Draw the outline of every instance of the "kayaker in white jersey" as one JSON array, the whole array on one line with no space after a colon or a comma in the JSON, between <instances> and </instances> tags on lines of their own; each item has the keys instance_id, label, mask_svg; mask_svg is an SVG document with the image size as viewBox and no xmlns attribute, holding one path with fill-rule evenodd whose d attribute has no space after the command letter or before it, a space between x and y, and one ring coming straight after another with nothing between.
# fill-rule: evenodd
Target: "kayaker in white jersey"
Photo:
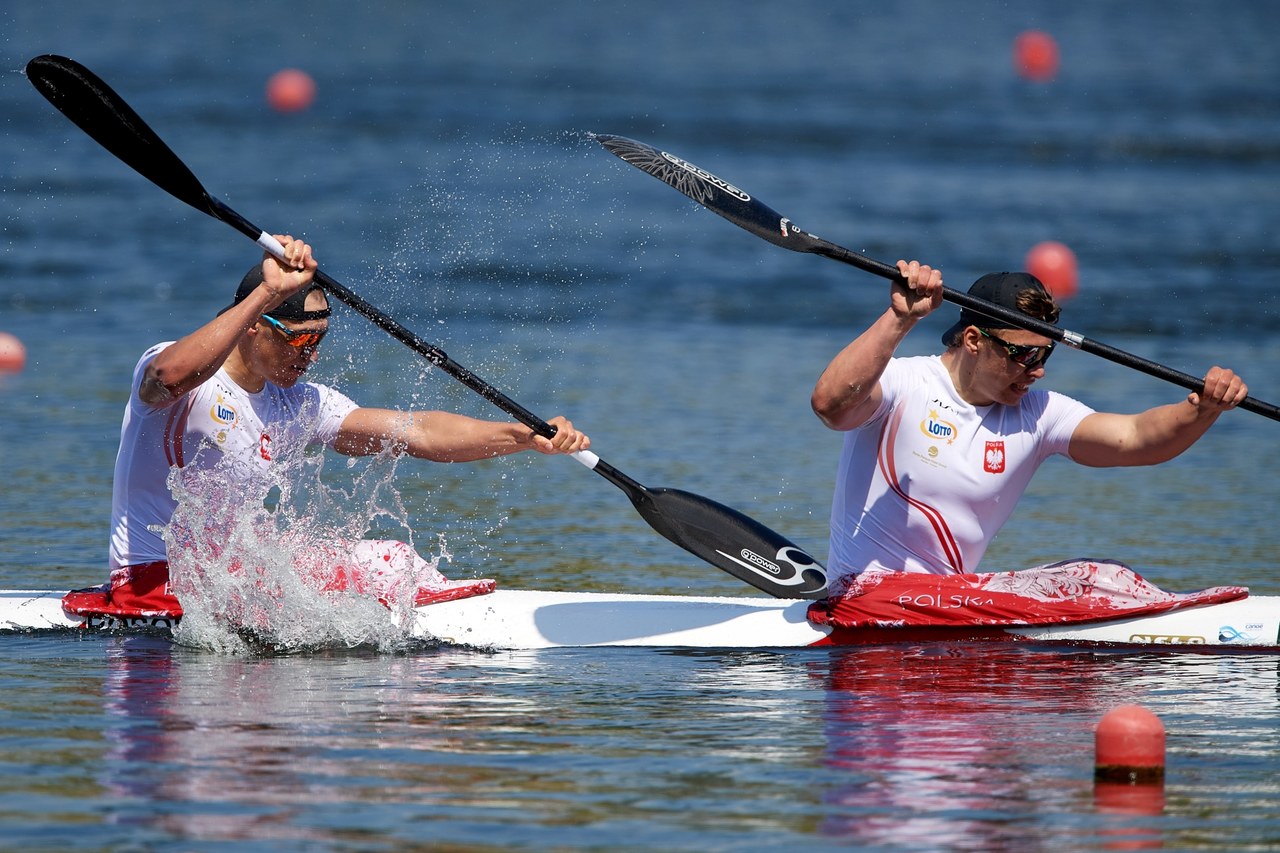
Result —
<instances>
[{"instance_id":1,"label":"kayaker in white jersey","mask_svg":"<svg viewBox=\"0 0 1280 853\"><path fill-rule=\"evenodd\" d=\"M562 416L551 420L557 435L547 440L520 423L491 422L440 411L403 411L361 407L331 387L302 381L329 329L330 308L324 291L312 282L317 266L308 243L279 234L286 251L284 264L269 255L243 278L232 303L209 322L179 340L148 348L136 367L124 418L114 480L110 553L111 578L102 610L113 615L180 611L180 604L168 591L168 559L163 532L178 507L166 480L174 466L216 470L231 481L248 485L274 465L320 444L350 456L372 455L387 450L437 462L468 462L530 450L548 454L571 453L588 448L590 440ZM353 589L386 599L403 583L394 573L407 573L415 585L445 589L451 584L405 543L363 541L315 555L308 568L323 587Z\"/></svg>"},{"instance_id":2,"label":"kayaker in white jersey","mask_svg":"<svg viewBox=\"0 0 1280 853\"><path fill-rule=\"evenodd\" d=\"M827 427L845 433L831 515L829 569L833 594L847 589L858 574L874 571L952 575L977 573L986 548L1011 514L1038 466L1054 453L1091 467L1150 465L1172 459L1195 443L1223 413L1246 398L1247 386L1233 371L1214 366L1205 374L1203 388L1180 401L1136 414L1100 413L1064 395L1033 386L1046 375L1046 362L1055 347L1051 339L964 308L958 321L942 336L946 351L940 355L900 358L893 354L910 330L943 302L942 272L914 261L896 264L907 281L892 284L888 309L830 361L815 385L811 400L813 410ZM1019 271L983 275L968 291L979 298L1056 325L1061 309L1037 278Z\"/></svg>"}]
</instances>

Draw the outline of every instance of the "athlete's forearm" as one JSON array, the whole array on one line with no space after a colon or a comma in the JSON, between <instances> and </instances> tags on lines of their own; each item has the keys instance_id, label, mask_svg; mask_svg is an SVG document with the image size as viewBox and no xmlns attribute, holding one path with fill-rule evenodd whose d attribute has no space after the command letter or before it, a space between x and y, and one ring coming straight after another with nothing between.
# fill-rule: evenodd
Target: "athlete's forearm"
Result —
<instances>
[{"instance_id":1,"label":"athlete's forearm","mask_svg":"<svg viewBox=\"0 0 1280 853\"><path fill-rule=\"evenodd\" d=\"M915 318L901 316L890 309L880 316L873 325L847 346L830 362L816 383L811 399L812 410L829 428L840 430L852 429L865 421L879 404L878 382L898 346L916 322Z\"/></svg>"}]
</instances>

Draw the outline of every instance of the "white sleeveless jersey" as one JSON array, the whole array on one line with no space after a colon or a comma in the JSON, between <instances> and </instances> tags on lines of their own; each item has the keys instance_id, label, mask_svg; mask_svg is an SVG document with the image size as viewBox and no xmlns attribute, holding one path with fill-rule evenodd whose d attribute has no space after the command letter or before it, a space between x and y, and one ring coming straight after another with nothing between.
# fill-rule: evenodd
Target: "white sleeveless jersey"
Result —
<instances>
[{"instance_id":1,"label":"white sleeveless jersey","mask_svg":"<svg viewBox=\"0 0 1280 853\"><path fill-rule=\"evenodd\" d=\"M232 479L248 481L263 474L275 459L287 457L313 445L333 446L344 418L359 406L344 395L321 384L301 383L285 390L268 382L260 393L247 393L221 369L212 378L166 407L152 407L139 399L139 388L148 363L172 341L149 348L136 365L123 422L113 484L112 523L109 560L111 569L167 559L161 529L170 522L177 505L166 482L172 467L209 469L226 458L235 464L220 467Z\"/></svg>"},{"instance_id":2,"label":"white sleeveless jersey","mask_svg":"<svg viewBox=\"0 0 1280 853\"><path fill-rule=\"evenodd\" d=\"M988 545L1012 513L1035 471L1051 454L1067 455L1072 432L1094 410L1059 393L1032 388L1016 407L994 404L977 408L961 399L938 355L892 359L880 380L883 402L867 424L845 433L832 509L829 568L833 579L871 569L947 574L976 572Z\"/></svg>"}]
</instances>

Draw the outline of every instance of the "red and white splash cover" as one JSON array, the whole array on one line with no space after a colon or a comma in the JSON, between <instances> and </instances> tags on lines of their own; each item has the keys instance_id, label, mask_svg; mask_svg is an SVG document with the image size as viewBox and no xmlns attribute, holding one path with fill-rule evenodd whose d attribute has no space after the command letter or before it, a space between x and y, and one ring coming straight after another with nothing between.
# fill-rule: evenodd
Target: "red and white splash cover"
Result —
<instances>
[{"instance_id":1,"label":"red and white splash cover","mask_svg":"<svg viewBox=\"0 0 1280 853\"><path fill-rule=\"evenodd\" d=\"M1230 601L1248 596L1248 588L1232 586L1215 587L1191 593L1170 593L1156 587L1125 565L1114 561L1074 560L1013 572L941 575L882 571L866 572L848 579L831 597L814 603L808 611L811 622L839 627L974 626L1009 626L1086 622L1148 615L1178 608Z\"/></svg>"}]
</instances>

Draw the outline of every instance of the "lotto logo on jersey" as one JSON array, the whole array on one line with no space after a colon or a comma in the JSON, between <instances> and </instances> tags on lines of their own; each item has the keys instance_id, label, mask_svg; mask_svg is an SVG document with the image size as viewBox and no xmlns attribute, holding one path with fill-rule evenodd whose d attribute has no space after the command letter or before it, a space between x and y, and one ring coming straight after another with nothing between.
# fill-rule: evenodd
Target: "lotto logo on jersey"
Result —
<instances>
[{"instance_id":1,"label":"lotto logo on jersey","mask_svg":"<svg viewBox=\"0 0 1280 853\"><path fill-rule=\"evenodd\" d=\"M221 395L218 395L210 411L210 417L216 422L227 425L234 425L237 416L237 411L232 406L225 404Z\"/></svg>"},{"instance_id":2,"label":"lotto logo on jersey","mask_svg":"<svg viewBox=\"0 0 1280 853\"><path fill-rule=\"evenodd\" d=\"M985 447L983 468L986 472L996 474L1003 473L1005 469L1005 449L1003 441L987 441Z\"/></svg>"},{"instance_id":3,"label":"lotto logo on jersey","mask_svg":"<svg viewBox=\"0 0 1280 853\"><path fill-rule=\"evenodd\" d=\"M938 410L931 410L928 417L920 423L920 430L927 436L935 440L943 441L950 445L955 439L957 430L954 424L940 418Z\"/></svg>"}]
</instances>

